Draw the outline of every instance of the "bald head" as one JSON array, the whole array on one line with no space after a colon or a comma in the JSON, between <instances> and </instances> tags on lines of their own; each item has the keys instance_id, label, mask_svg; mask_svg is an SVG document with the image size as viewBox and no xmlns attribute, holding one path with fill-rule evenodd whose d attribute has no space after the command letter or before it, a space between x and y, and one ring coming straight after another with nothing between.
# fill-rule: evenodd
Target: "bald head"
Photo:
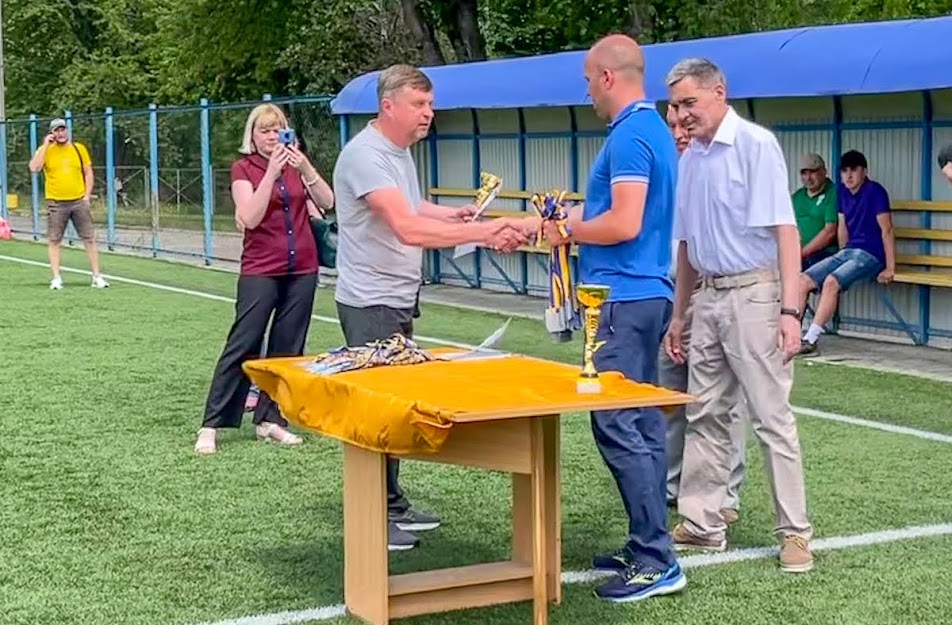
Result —
<instances>
[{"instance_id":1,"label":"bald head","mask_svg":"<svg viewBox=\"0 0 952 625\"><path fill-rule=\"evenodd\" d=\"M609 70L618 74L627 74L640 77L644 75L644 59L641 49L635 40L625 35L610 35L600 40L590 49L589 57L594 65L600 70Z\"/></svg>"},{"instance_id":2,"label":"bald head","mask_svg":"<svg viewBox=\"0 0 952 625\"><path fill-rule=\"evenodd\" d=\"M586 57L584 65L585 77L588 83L588 91L597 114L604 119L611 120L623 109L633 102L644 98L644 58L640 48L634 39L624 35L610 35L598 41L590 50Z\"/></svg>"}]
</instances>

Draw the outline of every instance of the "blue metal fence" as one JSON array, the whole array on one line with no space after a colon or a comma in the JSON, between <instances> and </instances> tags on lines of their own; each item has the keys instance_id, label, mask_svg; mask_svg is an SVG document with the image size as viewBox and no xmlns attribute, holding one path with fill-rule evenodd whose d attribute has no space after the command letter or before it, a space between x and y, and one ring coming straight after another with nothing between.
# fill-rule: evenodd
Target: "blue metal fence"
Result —
<instances>
[{"instance_id":1,"label":"blue metal fence","mask_svg":"<svg viewBox=\"0 0 952 625\"><path fill-rule=\"evenodd\" d=\"M236 158L248 111L266 100L283 107L307 146L312 162L328 177L339 150L337 121L330 115L330 95L276 98L266 94L259 100L229 103L213 103L203 97L197 105L167 106L150 105L147 109L119 110L109 107L102 113L75 114L68 110L52 116L31 115L25 119L10 119L0 124L0 215L10 220L14 231L40 241L45 235L43 175L28 172L27 161L36 151L52 117L64 117L73 140L89 147L95 173L93 209L99 239L111 250L120 249L132 250L154 257L166 256L191 258L209 265L220 260L237 261L241 247L233 216L230 194L230 165ZM75 241L72 227L67 234L70 245Z\"/></svg>"}]
</instances>

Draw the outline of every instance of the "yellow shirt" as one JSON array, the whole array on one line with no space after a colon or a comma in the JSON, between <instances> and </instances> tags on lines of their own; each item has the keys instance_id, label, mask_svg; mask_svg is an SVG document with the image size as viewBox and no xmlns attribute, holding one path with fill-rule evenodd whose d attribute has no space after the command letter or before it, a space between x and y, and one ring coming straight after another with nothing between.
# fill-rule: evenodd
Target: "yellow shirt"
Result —
<instances>
[{"instance_id":1,"label":"yellow shirt","mask_svg":"<svg viewBox=\"0 0 952 625\"><path fill-rule=\"evenodd\" d=\"M45 180L45 196L47 200L68 201L78 200L85 195L85 183L83 171L83 166L92 164L86 147L80 143L68 143L64 145L53 143L47 147L43 169Z\"/></svg>"}]
</instances>

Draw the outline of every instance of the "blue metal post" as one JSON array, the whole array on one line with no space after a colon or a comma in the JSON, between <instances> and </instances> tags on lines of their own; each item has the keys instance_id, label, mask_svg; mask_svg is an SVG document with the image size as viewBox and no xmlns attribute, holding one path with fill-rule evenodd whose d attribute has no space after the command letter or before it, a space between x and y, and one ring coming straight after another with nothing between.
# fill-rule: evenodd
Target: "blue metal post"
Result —
<instances>
[{"instance_id":1,"label":"blue metal post","mask_svg":"<svg viewBox=\"0 0 952 625\"><path fill-rule=\"evenodd\" d=\"M209 104L207 98L201 98L200 104L201 169L202 173L203 203L203 228L204 234L203 247L205 264L210 265L212 261L213 248L212 239L212 217L214 210L214 177L210 141L210 117Z\"/></svg>"},{"instance_id":2,"label":"blue metal post","mask_svg":"<svg viewBox=\"0 0 952 625\"><path fill-rule=\"evenodd\" d=\"M117 204L116 206L115 163L114 120L112 107L106 107L105 112L105 133L106 153L105 157L106 169L106 198L107 220L107 247L110 251L114 251L116 235L115 230Z\"/></svg>"},{"instance_id":3,"label":"blue metal post","mask_svg":"<svg viewBox=\"0 0 952 625\"><path fill-rule=\"evenodd\" d=\"M527 157L525 111L521 107L517 109L519 138L518 141L518 156L519 188L527 192ZM528 252L520 252L520 263L521 283L519 288L523 294L528 293ZM526 200L522 200L521 207L523 211L528 211L528 205Z\"/></svg>"},{"instance_id":4,"label":"blue metal post","mask_svg":"<svg viewBox=\"0 0 952 625\"><path fill-rule=\"evenodd\" d=\"M842 102L840 96L833 96L833 128L831 142L831 156L830 171L834 173L834 177L838 175L840 158L842 154L842 127L843 123L842 106ZM838 308L832 319L832 333L838 333L839 326L841 321Z\"/></svg>"},{"instance_id":5,"label":"blue metal post","mask_svg":"<svg viewBox=\"0 0 952 625\"><path fill-rule=\"evenodd\" d=\"M473 182L474 188L478 189L481 184L481 162L479 138L479 130L478 115L476 109L470 109L473 127L472 142L473 178ZM475 288L481 288L482 284L481 269L482 259L481 261L482 249L478 245L472 255L475 285Z\"/></svg>"},{"instance_id":6,"label":"blue metal post","mask_svg":"<svg viewBox=\"0 0 952 625\"><path fill-rule=\"evenodd\" d=\"M7 138L7 119L0 121L0 214L4 219L8 218L8 195L9 191L8 187Z\"/></svg>"},{"instance_id":7,"label":"blue metal post","mask_svg":"<svg viewBox=\"0 0 952 625\"><path fill-rule=\"evenodd\" d=\"M439 183L438 143L436 122L434 118L430 133L427 139L429 147L430 175L430 188L438 188ZM431 271L431 282L437 284L441 281L441 256L438 248L431 251L432 266Z\"/></svg>"},{"instance_id":8,"label":"blue metal post","mask_svg":"<svg viewBox=\"0 0 952 625\"><path fill-rule=\"evenodd\" d=\"M570 170L571 190L577 194L579 191L579 177L578 168L579 164L578 147L578 131L575 107L568 107L570 118L570 127L571 131L570 140Z\"/></svg>"},{"instance_id":9,"label":"blue metal post","mask_svg":"<svg viewBox=\"0 0 952 625\"><path fill-rule=\"evenodd\" d=\"M149 107L149 142L150 164L150 201L152 213L152 256L157 258L159 245L158 236L159 198L158 126L157 119L157 105L153 102Z\"/></svg>"},{"instance_id":10,"label":"blue metal post","mask_svg":"<svg viewBox=\"0 0 952 625\"><path fill-rule=\"evenodd\" d=\"M35 241L39 240L40 207L39 186L39 173L31 172L31 189L32 221L33 237ZM31 159L38 149L38 126L36 113L29 116L29 138Z\"/></svg>"},{"instance_id":11,"label":"blue metal post","mask_svg":"<svg viewBox=\"0 0 952 625\"><path fill-rule=\"evenodd\" d=\"M930 91L923 91L922 145L921 162L921 199L927 201L932 199L933 136L933 105ZM929 340L931 309L931 288L927 285L919 285L919 293L920 341L927 346ZM923 211L920 216L922 229L932 229L931 211ZM931 242L923 239L920 243L920 253L927 254L931 253Z\"/></svg>"},{"instance_id":12,"label":"blue metal post","mask_svg":"<svg viewBox=\"0 0 952 625\"><path fill-rule=\"evenodd\" d=\"M72 141L73 133L73 116L71 110L64 110L64 117L67 127L67 132L69 140ZM73 235L74 227L72 223L68 223L66 231L66 239L69 246L73 246L74 239Z\"/></svg>"}]
</instances>

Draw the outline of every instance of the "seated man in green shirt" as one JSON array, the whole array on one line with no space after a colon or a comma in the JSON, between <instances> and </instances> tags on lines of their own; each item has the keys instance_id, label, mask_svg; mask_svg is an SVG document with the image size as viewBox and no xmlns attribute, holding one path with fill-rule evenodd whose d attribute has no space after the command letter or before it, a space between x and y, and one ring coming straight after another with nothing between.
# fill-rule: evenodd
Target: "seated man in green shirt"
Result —
<instances>
[{"instance_id":1,"label":"seated man in green shirt","mask_svg":"<svg viewBox=\"0 0 952 625\"><path fill-rule=\"evenodd\" d=\"M792 199L801 239L801 263L804 270L837 252L837 227L838 223L836 187L828 176L824 160L818 154L808 153L802 157L800 170L803 186L793 194Z\"/></svg>"}]
</instances>

